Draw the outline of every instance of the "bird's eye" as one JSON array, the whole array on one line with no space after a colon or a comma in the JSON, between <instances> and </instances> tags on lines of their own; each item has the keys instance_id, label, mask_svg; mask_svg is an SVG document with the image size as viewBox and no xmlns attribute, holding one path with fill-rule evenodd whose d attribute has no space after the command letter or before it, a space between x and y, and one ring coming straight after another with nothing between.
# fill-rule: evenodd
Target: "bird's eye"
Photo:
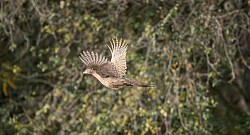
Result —
<instances>
[{"instance_id":1,"label":"bird's eye","mask_svg":"<svg viewBox=\"0 0 250 135\"><path fill-rule=\"evenodd\" d=\"M93 70L95 68L92 67L91 69Z\"/></svg>"}]
</instances>

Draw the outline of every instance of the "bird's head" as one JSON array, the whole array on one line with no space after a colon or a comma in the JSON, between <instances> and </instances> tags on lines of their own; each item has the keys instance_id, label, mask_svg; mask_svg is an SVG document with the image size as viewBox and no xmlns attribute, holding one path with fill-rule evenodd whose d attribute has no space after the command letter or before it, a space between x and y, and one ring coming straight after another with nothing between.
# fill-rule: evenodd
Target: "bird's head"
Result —
<instances>
[{"instance_id":1,"label":"bird's head","mask_svg":"<svg viewBox=\"0 0 250 135\"><path fill-rule=\"evenodd\" d=\"M90 68L88 68L82 73L85 74L94 74L96 71Z\"/></svg>"}]
</instances>

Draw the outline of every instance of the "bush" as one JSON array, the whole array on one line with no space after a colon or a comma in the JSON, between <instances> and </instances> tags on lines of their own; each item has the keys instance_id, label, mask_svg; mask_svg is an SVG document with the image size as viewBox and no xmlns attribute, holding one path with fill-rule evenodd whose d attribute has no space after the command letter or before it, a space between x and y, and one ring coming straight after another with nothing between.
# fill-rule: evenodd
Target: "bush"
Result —
<instances>
[{"instance_id":1,"label":"bush","mask_svg":"<svg viewBox=\"0 0 250 135\"><path fill-rule=\"evenodd\" d=\"M250 125L249 120L250 109L249 86L248 80L250 76L249 59L250 50L249 15L249 2L238 3L227 0L221 1L157 1L85 1L79 0L73 1L47 1L23 0L21 1L1 1L0 22L1 48L0 57L1 65L0 72L2 89L0 103L1 129L0 134L248 134ZM127 55L128 67L127 76L138 78L143 81L156 84L154 88L141 88L129 87L116 91L105 88L97 80L90 76L83 76L84 67L78 57L81 50L90 50L110 56L109 50L105 45L113 37L125 38L129 43L129 47Z\"/></svg>"}]
</instances>

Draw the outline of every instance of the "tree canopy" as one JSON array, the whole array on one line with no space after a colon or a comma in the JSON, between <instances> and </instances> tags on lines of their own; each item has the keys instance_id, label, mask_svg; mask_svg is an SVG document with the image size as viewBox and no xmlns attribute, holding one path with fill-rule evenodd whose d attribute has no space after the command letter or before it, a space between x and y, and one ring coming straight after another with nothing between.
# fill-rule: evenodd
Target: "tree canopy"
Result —
<instances>
[{"instance_id":1,"label":"tree canopy","mask_svg":"<svg viewBox=\"0 0 250 135\"><path fill-rule=\"evenodd\" d=\"M66 134L101 134L143 134L155 134L159 135L168 134L222 134L241 135L250 133L250 29L250 18L249 1L245 0L234 1L230 0L189 0L179 1L171 0L163 1L145 0L141 1L137 0L73 0L50 1L46 0L1 0L0 5L0 89L0 134L39 134L43 135ZM92 50L111 58L110 52L106 45L113 37L124 38L129 44L127 56L127 77L139 77L144 82L154 83L155 87L149 88L140 88L128 87L117 91L106 88L94 78L82 74L85 68L78 56L84 50Z\"/></svg>"}]
</instances>

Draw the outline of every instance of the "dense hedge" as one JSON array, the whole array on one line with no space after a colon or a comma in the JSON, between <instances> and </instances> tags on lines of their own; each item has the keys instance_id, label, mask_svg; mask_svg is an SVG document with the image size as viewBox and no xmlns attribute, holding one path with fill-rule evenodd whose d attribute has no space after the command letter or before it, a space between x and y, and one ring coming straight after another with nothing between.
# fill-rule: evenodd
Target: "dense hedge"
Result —
<instances>
[{"instance_id":1,"label":"dense hedge","mask_svg":"<svg viewBox=\"0 0 250 135\"><path fill-rule=\"evenodd\" d=\"M73 0L50 1L46 0L1 0L0 5L0 41L1 45L0 58L0 84L2 89L0 93L0 134L135 134L250 134L250 86L249 82L250 76L250 33L249 28L250 20L249 1L213 0L173 1L175 0L161 1L147 0L143 1ZM108 48L104 45L114 37L123 38L129 42L129 47L127 55L128 65L127 77L139 78L143 81L156 84L154 88L137 88L129 87L116 91L105 88L94 78L90 76L83 76L84 66L78 58L79 54L82 50L93 50L111 58Z\"/></svg>"}]
</instances>

